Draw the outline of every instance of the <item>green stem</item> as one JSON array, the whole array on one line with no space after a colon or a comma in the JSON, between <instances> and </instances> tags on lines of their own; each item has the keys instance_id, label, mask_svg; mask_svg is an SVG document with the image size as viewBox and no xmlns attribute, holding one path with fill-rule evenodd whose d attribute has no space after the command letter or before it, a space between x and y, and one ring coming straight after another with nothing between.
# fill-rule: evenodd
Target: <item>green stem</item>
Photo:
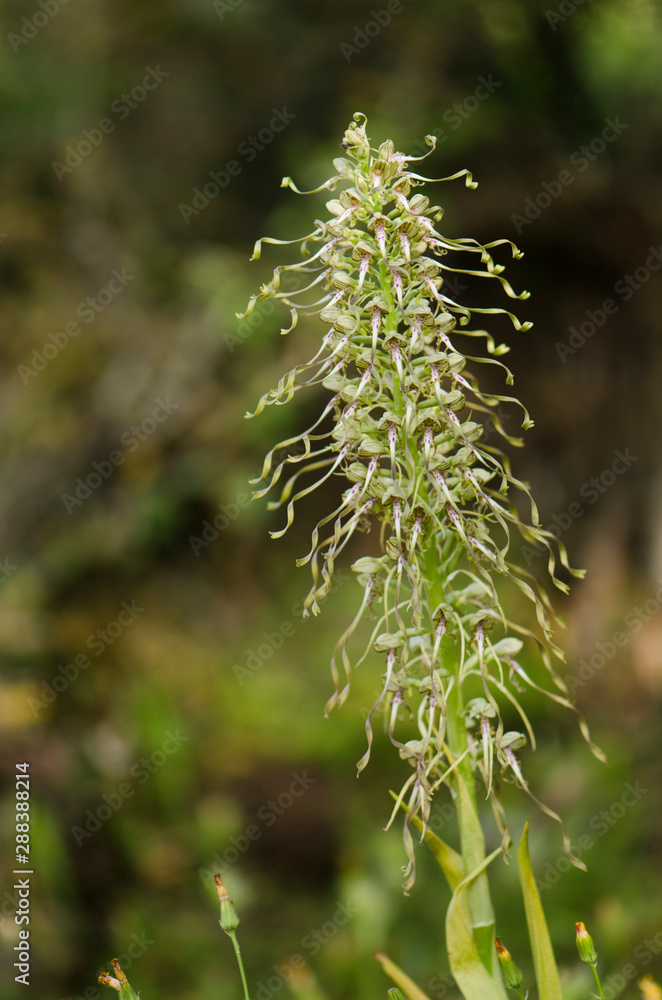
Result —
<instances>
[{"instance_id":1,"label":"green stem","mask_svg":"<svg viewBox=\"0 0 662 1000\"><path fill-rule=\"evenodd\" d=\"M235 931L225 931L231 939L234 949L242 981L244 993L244 1000L250 1000L247 981L244 968L239 945Z\"/></svg>"},{"instance_id":2,"label":"green stem","mask_svg":"<svg viewBox=\"0 0 662 1000\"><path fill-rule=\"evenodd\" d=\"M483 862L486 856L485 845L478 811L476 783L468 754L458 765L459 778L464 787L456 789L456 800L461 850L466 875L476 870ZM491 900L487 873L483 872L470 884L467 891L473 926L473 936L483 965L493 975L497 975L497 961L494 947L495 919ZM458 676L460 668L456 667L455 680L447 701L447 728L449 748L456 759L467 750L468 742L464 714L463 698Z\"/></svg>"},{"instance_id":3,"label":"green stem","mask_svg":"<svg viewBox=\"0 0 662 1000\"><path fill-rule=\"evenodd\" d=\"M600 998L604 1000L604 997L602 988L596 965L592 963L591 967Z\"/></svg>"},{"instance_id":4,"label":"green stem","mask_svg":"<svg viewBox=\"0 0 662 1000\"><path fill-rule=\"evenodd\" d=\"M458 778L456 782L456 804L461 850L465 875L469 874L480 866L486 857L485 846L478 810L476 784L470 758L467 754L458 765ZM500 980L500 972L494 944L495 920L487 875L484 871L466 888L471 915L474 940L483 965L492 976ZM454 677L446 702L446 721L447 743L455 760L467 751L468 745L463 696L459 677L460 666L455 648L447 641L442 640L441 649L442 667ZM431 607L436 608L443 598L443 588L436 562L436 545L433 540L428 549L426 564L429 585L428 590Z\"/></svg>"},{"instance_id":5,"label":"green stem","mask_svg":"<svg viewBox=\"0 0 662 1000\"><path fill-rule=\"evenodd\" d=\"M465 875L470 874L482 864L486 856L484 840L478 814L475 780L468 754L460 761L456 783L456 802L462 855ZM488 972L495 978L501 976L494 944L495 919L489 891L487 876L484 871L466 888L472 920L473 935L480 958ZM441 654L443 666L453 675L454 681L447 702L447 728L448 744L454 759L458 758L467 750L468 744L459 674L460 667L455 650L442 640ZM429 539L425 559L425 570L430 612L443 601L444 590L439 570L436 537L433 533ZM379 261L380 290L389 306L389 311L385 320L385 328L397 331L399 318L391 294L388 268L385 261ZM416 478L422 466L415 434L406 443L408 453L414 457ZM393 377L393 397L395 409L404 415L405 401L397 378Z\"/></svg>"}]
</instances>

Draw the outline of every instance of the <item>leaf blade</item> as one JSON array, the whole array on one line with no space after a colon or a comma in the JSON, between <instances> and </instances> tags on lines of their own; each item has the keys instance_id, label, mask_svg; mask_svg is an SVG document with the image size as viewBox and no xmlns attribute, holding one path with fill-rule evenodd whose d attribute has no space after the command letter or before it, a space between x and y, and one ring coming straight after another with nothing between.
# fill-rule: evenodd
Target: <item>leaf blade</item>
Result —
<instances>
[{"instance_id":1,"label":"leaf blade","mask_svg":"<svg viewBox=\"0 0 662 1000\"><path fill-rule=\"evenodd\" d=\"M451 971L464 997L468 1000L508 1000L501 979L492 978L482 961L475 942L468 913L468 906L463 897L464 890L479 876L497 855L502 852L499 847L473 872L457 886L450 903L446 919L446 941Z\"/></svg>"},{"instance_id":2,"label":"leaf blade","mask_svg":"<svg viewBox=\"0 0 662 1000\"><path fill-rule=\"evenodd\" d=\"M523 835L517 853L518 871L524 900L526 916L538 990L539 1000L563 1000L561 986L557 967L540 897L535 881L530 861L528 846L528 831L529 825L527 820L524 827Z\"/></svg>"},{"instance_id":3,"label":"leaf blade","mask_svg":"<svg viewBox=\"0 0 662 1000\"><path fill-rule=\"evenodd\" d=\"M430 1000L427 996L413 981L410 977L385 955L377 952L373 952L374 956L380 963L386 973L392 980L406 995L411 1000Z\"/></svg>"}]
</instances>

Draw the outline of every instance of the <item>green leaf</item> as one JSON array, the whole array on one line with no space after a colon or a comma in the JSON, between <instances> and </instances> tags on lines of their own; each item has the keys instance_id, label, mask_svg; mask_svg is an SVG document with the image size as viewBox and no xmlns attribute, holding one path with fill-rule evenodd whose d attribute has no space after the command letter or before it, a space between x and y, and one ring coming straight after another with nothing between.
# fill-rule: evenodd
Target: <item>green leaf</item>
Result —
<instances>
[{"instance_id":1,"label":"green leaf","mask_svg":"<svg viewBox=\"0 0 662 1000\"><path fill-rule=\"evenodd\" d=\"M535 882L530 862L528 846L528 821L525 825L521 842L517 852L518 870L524 901L538 991L539 1000L563 1000L559 976L539 894Z\"/></svg>"},{"instance_id":2,"label":"green leaf","mask_svg":"<svg viewBox=\"0 0 662 1000\"><path fill-rule=\"evenodd\" d=\"M461 855L448 845L431 830L425 832L424 838L441 868L452 893L464 877L462 859ZM415 817L414 822L421 831L423 825L419 817Z\"/></svg>"},{"instance_id":3,"label":"green leaf","mask_svg":"<svg viewBox=\"0 0 662 1000\"><path fill-rule=\"evenodd\" d=\"M380 963L386 973L406 995L411 1000L429 1000L426 994L393 962L385 955L377 952L373 952L374 956Z\"/></svg>"},{"instance_id":4,"label":"green leaf","mask_svg":"<svg viewBox=\"0 0 662 1000\"><path fill-rule=\"evenodd\" d=\"M458 769L456 776L458 791L458 810L462 848L462 854L468 867L476 866L471 877L467 881L470 885L468 894L474 938L482 962L488 972L493 976L500 975L494 944L495 928L495 921L487 876L484 869L485 845L482 827L475 805L464 778Z\"/></svg>"},{"instance_id":5,"label":"green leaf","mask_svg":"<svg viewBox=\"0 0 662 1000\"><path fill-rule=\"evenodd\" d=\"M497 848L481 865L458 885L453 894L446 918L446 941L451 971L466 1000L507 1000L500 973L498 980L492 977L481 960L472 932L468 907L463 895L465 890L501 852L501 848Z\"/></svg>"}]
</instances>

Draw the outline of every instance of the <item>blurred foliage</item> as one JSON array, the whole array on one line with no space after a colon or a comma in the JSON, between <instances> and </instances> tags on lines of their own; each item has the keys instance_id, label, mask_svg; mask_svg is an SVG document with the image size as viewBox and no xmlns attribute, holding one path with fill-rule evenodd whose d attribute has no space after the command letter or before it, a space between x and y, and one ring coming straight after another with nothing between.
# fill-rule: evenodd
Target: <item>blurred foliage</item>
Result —
<instances>
[{"instance_id":1,"label":"blurred foliage","mask_svg":"<svg viewBox=\"0 0 662 1000\"><path fill-rule=\"evenodd\" d=\"M2 610L3 836L2 997L13 997L13 798L15 761L30 761L33 805L32 984L43 1000L102 996L95 974L132 945L137 956L122 964L142 996L200 1000L241 994L231 952L218 927L214 887L204 878L254 826L260 833L223 874L242 917L240 935L251 981L276 994L276 966L301 953L312 969L281 989L296 996L380 997L388 986L369 949L388 951L437 1000L453 995L436 933L448 902L428 857L410 897L400 895L402 851L397 831L382 833L401 766L382 741L359 784L352 775L364 747L362 708L370 704L381 665L366 664L347 707L324 721L330 650L357 597L341 587L317 622L301 621L295 609L309 582L292 564L306 548L310 509L283 542L267 544L276 516L242 501L266 447L316 405L310 398L245 425L242 414L305 352L315 331L303 324L285 341L278 336L281 317L265 314L254 329L234 317L277 261L270 253L249 266L253 240L265 233L296 237L309 231L320 203L278 188L284 173L304 188L320 182L352 112L366 111L372 135L410 149L436 129L446 136L428 162L431 177L467 166L482 183L476 192L453 188L444 219L450 234L515 238L527 256L508 271L515 285L533 292L523 318L535 320L531 334L494 333L511 339L519 393L538 421L514 461L540 502L543 525L556 524L587 576L567 601L569 674L620 630L628 636L576 695L613 764L605 769L591 759L571 720L533 703L541 745L529 764L539 795L565 816L573 839L590 832L589 872L557 872L561 843L553 823L532 815L532 856L535 869L560 875L543 897L571 1000L591 988L576 960L572 923L586 920L608 973L629 963L660 976L661 962L641 944L660 930L662 851L659 823L662 616L656 595L662 574L660 277L652 271L627 300L613 289L662 243L661 9L653 0L602 0L575 6L509 0L409 1L365 47L345 55L381 5L347 0L324 6L310 0L160 0L29 4L2 0L0 268L2 279ZM600 136L608 118L628 125L519 235L513 218L568 166L573 153ZM530 971L513 864L493 868L501 935L520 966ZM610 297L619 306L563 364L556 348ZM78 847L72 831L128 783L134 792ZM233 159L241 168L196 216L181 209ZM285 623L293 631L241 685L236 670ZM90 663L43 709L32 710L48 685L83 652ZM637 462L592 498L586 486L628 448ZM601 834L600 810L613 814L629 781L648 792ZM304 772L315 783L269 824L272 806ZM109 460L112 469L79 505L62 499ZM104 138L66 172L57 166L85 139L84 131ZM266 141L270 120L284 108L295 119ZM191 544L216 517L223 529L209 545ZM499 83L488 100L472 101L481 76ZM145 609L116 633L122 603ZM359 910L345 925L331 923L340 903ZM163 742L178 731L188 739L169 755ZM133 277L108 298L113 271ZM153 90L139 90L149 69L163 78ZM527 818L512 795L516 836ZM152 415L159 399L172 410L160 424ZM627 613L649 600L645 623ZM454 127L456 103L471 112Z\"/></svg>"}]
</instances>

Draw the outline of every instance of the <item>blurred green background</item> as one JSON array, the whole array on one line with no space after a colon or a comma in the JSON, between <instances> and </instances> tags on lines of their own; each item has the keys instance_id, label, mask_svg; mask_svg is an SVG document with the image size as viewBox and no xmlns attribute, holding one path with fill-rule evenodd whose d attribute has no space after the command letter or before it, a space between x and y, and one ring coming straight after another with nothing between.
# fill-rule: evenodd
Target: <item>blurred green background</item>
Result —
<instances>
[{"instance_id":1,"label":"blurred green background","mask_svg":"<svg viewBox=\"0 0 662 1000\"><path fill-rule=\"evenodd\" d=\"M383 667L368 661L345 708L324 720L332 645L358 602L356 585L339 586L318 622L301 621L297 605L308 588L307 570L297 571L321 495L301 513L284 541L267 540L283 516L244 502L265 449L316 411L320 397L298 395L292 405L245 423L243 415L316 341L315 326L302 322L286 341L277 335L284 317L263 310L252 327L234 316L286 253L267 247L260 263L248 263L257 236L302 236L324 212L323 197L300 198L278 186L285 173L306 189L325 180L352 112L365 110L374 140L391 137L407 152L436 130L440 142L424 172L437 177L468 166L481 184L473 193L458 183L431 189L449 235L515 239L527 255L507 271L514 286L533 292L518 313L536 326L522 335L495 321L494 335L509 340L517 391L537 420L514 467L532 485L545 525L555 526L588 576L557 603L571 625L564 642L572 678L590 661L575 696L612 763L607 769L592 759L570 715L530 698L541 747L523 756L533 789L565 817L574 844L583 836L588 874L566 869L558 827L510 787L503 791L516 837L530 817L533 854L569 998L589 995L588 971L577 963L572 922L584 918L596 938L611 994L637 995L633 976L662 970L662 842L660 830L662 651L661 281L651 249L662 253L662 11L650 0L542 3L531 0L403 0L387 25L379 3L294 0L5 1L1 3L0 270L2 277L2 611L2 998L26 994L13 982L14 763L28 760L32 782L32 993L46 1000L112 995L95 984L97 973L119 954L141 996L204 1000L241 995L230 946L219 930L211 873L221 869L240 913L243 950L256 996L383 997L388 982L369 950L386 950L436 1000L455 995L440 945L446 890L422 850L419 880L408 898L400 890L404 857L397 823L387 834L388 789L399 787L407 768L379 737L371 765L357 783L354 765L364 752L363 720ZM493 866L500 933L522 967L530 968L513 864ZM297 953L311 968L286 987L274 969ZM441 798L434 823L454 843L450 805ZM533 572L544 575L544 559L524 552ZM377 539L360 539L344 567Z\"/></svg>"}]
</instances>

